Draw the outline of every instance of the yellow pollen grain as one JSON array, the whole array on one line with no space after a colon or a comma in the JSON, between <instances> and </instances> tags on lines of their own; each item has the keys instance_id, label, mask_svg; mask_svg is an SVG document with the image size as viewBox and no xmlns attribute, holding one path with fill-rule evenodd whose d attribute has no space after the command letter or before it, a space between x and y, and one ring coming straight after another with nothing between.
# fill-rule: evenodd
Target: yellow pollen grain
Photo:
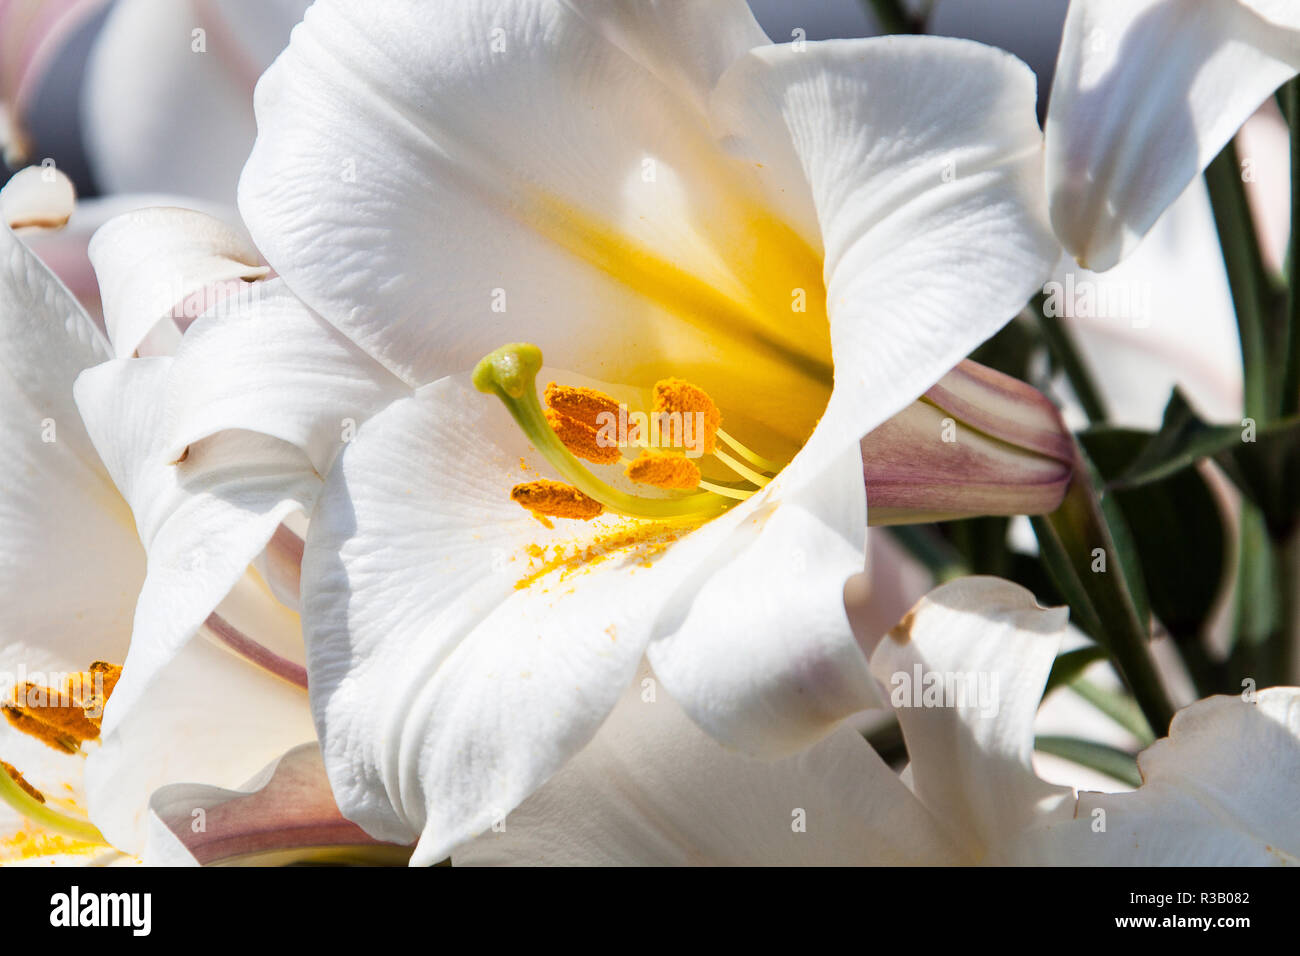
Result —
<instances>
[{"instance_id":1,"label":"yellow pollen grain","mask_svg":"<svg viewBox=\"0 0 1300 956\"><path fill-rule=\"evenodd\" d=\"M105 849L103 844L73 838L60 834L53 834L38 830L30 831L22 830L10 836L0 839L0 862L8 862L18 860L31 860L54 855L88 855L101 852Z\"/></svg>"},{"instance_id":2,"label":"yellow pollen grain","mask_svg":"<svg viewBox=\"0 0 1300 956\"><path fill-rule=\"evenodd\" d=\"M545 410L546 419L557 436L569 451L577 457L598 464L609 464L619 461L622 452L615 442L604 446L598 439L598 431L578 419L557 411L551 407Z\"/></svg>"},{"instance_id":3,"label":"yellow pollen grain","mask_svg":"<svg viewBox=\"0 0 1300 956\"><path fill-rule=\"evenodd\" d=\"M597 390L578 386L563 386L551 381L545 388L544 397L547 405L559 413L575 419L591 428L596 429L602 424L598 417L605 413L609 413L618 418L620 404L608 395Z\"/></svg>"},{"instance_id":4,"label":"yellow pollen grain","mask_svg":"<svg viewBox=\"0 0 1300 956\"><path fill-rule=\"evenodd\" d=\"M88 670L72 676L60 688L43 688L31 683L13 689L13 702L3 705L4 716L15 729L41 740L51 747L68 752L78 752L83 741L98 739L103 709L121 675L121 666L97 660Z\"/></svg>"},{"instance_id":5,"label":"yellow pollen grain","mask_svg":"<svg viewBox=\"0 0 1300 956\"><path fill-rule=\"evenodd\" d=\"M716 447L715 436L721 422L721 413L717 406L704 390L681 379L671 378L656 382L653 391L653 413L679 413L683 415L699 413L702 417L698 420L703 431L699 433L704 453L711 454Z\"/></svg>"},{"instance_id":6,"label":"yellow pollen grain","mask_svg":"<svg viewBox=\"0 0 1300 956\"><path fill-rule=\"evenodd\" d=\"M687 490L697 487L701 479L701 472L694 462L680 455L669 453L643 450L637 459L628 464L626 470L627 477L635 482L666 489L678 489Z\"/></svg>"},{"instance_id":7,"label":"yellow pollen grain","mask_svg":"<svg viewBox=\"0 0 1300 956\"><path fill-rule=\"evenodd\" d=\"M515 485L511 491L511 499L535 514L545 516L589 520L603 513L603 506L576 488L557 481L542 479Z\"/></svg>"},{"instance_id":8,"label":"yellow pollen grain","mask_svg":"<svg viewBox=\"0 0 1300 956\"><path fill-rule=\"evenodd\" d=\"M8 774L19 787L35 800L39 803L45 804L45 797L39 790L30 784L14 766L0 759L0 770Z\"/></svg>"},{"instance_id":9,"label":"yellow pollen grain","mask_svg":"<svg viewBox=\"0 0 1300 956\"><path fill-rule=\"evenodd\" d=\"M530 545L526 551L533 560L530 572L514 584L516 590L523 590L556 572L560 583L575 574L589 570L610 559L618 558L628 563L647 568L688 530L684 528L653 523L633 522L585 543L575 542L571 545L558 544L547 547ZM612 632L611 639L616 639Z\"/></svg>"}]
</instances>

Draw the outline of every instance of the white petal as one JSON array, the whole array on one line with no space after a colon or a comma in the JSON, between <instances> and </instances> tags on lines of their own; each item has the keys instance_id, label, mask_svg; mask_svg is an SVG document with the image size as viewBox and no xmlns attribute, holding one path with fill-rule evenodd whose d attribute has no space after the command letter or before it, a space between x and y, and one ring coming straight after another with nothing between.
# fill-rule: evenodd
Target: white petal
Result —
<instances>
[{"instance_id":1,"label":"white petal","mask_svg":"<svg viewBox=\"0 0 1300 956\"><path fill-rule=\"evenodd\" d=\"M88 252L99 282L107 330L117 357L126 358L136 352L142 340L159 320L174 313L193 293L215 290L239 297L244 283L266 276L269 271L245 237L214 217L189 209L163 207L136 210L108 222L93 236Z\"/></svg>"},{"instance_id":2,"label":"white petal","mask_svg":"<svg viewBox=\"0 0 1300 956\"><path fill-rule=\"evenodd\" d=\"M1300 29L1292 22L1267 23L1241 3L1216 0L1077 0L1070 6L1047 119L1047 185L1053 226L1067 250L1085 267L1104 272L1126 256L1160 216L1269 95L1300 69Z\"/></svg>"},{"instance_id":3,"label":"white petal","mask_svg":"<svg viewBox=\"0 0 1300 956\"><path fill-rule=\"evenodd\" d=\"M66 175L53 167L29 166L14 174L5 185L0 198L0 208L6 225L12 229L51 229L61 227L73 213L76 202L74 187Z\"/></svg>"},{"instance_id":4,"label":"white petal","mask_svg":"<svg viewBox=\"0 0 1300 956\"><path fill-rule=\"evenodd\" d=\"M1189 865L1212 866L1300 864L1300 807L1294 799L1295 782L1300 776L1300 688L1272 688L1259 692L1255 704L1237 697L1217 696L1196 702L1175 715L1169 734L1138 756L1144 784L1136 791L1116 794L1080 793L1075 819L1035 833L1037 859L1043 862L1098 865Z\"/></svg>"},{"instance_id":5,"label":"white petal","mask_svg":"<svg viewBox=\"0 0 1300 956\"><path fill-rule=\"evenodd\" d=\"M128 712L118 709L119 720L86 763L86 785L90 818L115 846L139 854L145 849L151 795L160 787L178 782L230 788L241 786L275 757L315 736L305 692L205 639L191 641L159 670L144 699ZM108 704L111 712L117 696L116 689ZM129 659L123 679L132 666Z\"/></svg>"},{"instance_id":6,"label":"white petal","mask_svg":"<svg viewBox=\"0 0 1300 956\"><path fill-rule=\"evenodd\" d=\"M861 459L855 444L815 482L791 492L779 481L769 488L769 498L712 551L674 598L677 617L666 613L659 626L662 635L649 646L648 657L670 693L700 726L726 745L769 757L789 754L826 735L843 717L881 703L866 657L855 639L844 604L845 581L864 568L866 515Z\"/></svg>"},{"instance_id":7,"label":"white petal","mask_svg":"<svg viewBox=\"0 0 1300 956\"><path fill-rule=\"evenodd\" d=\"M59 278L77 298L101 330L105 330L99 284L89 259L88 246L95 232L110 220L135 210L152 207L192 205L225 222L240 222L234 208L223 208L214 204L197 203L180 197L149 193L79 199L71 217L63 228L56 230L24 230L20 237Z\"/></svg>"},{"instance_id":8,"label":"white petal","mask_svg":"<svg viewBox=\"0 0 1300 956\"><path fill-rule=\"evenodd\" d=\"M21 662L30 654L53 655L61 669L79 671L96 658L122 659L129 635L131 609L144 574L143 554L135 538L131 516L92 445L73 400L73 383L81 371L108 358L108 344L69 292L8 228L0 228L0 408L0 442L5 450L0 460L0 528L0 652ZM8 201L10 187L6 187L0 201Z\"/></svg>"},{"instance_id":9,"label":"white petal","mask_svg":"<svg viewBox=\"0 0 1300 956\"><path fill-rule=\"evenodd\" d=\"M224 307L191 325L176 353L168 401L171 443L165 452L174 459L186 446L225 430L251 430L296 445L306 453L319 474L325 474L341 446L374 411L410 391L408 387L308 309L277 280L257 286L256 295L228 312Z\"/></svg>"},{"instance_id":10,"label":"white petal","mask_svg":"<svg viewBox=\"0 0 1300 956\"><path fill-rule=\"evenodd\" d=\"M635 672L656 614L683 572L636 566L652 562L665 542L654 538L627 551L628 523L614 517L548 532L508 497L513 484L534 477L520 467L523 456L537 457L504 408L461 380L445 379L391 405L363 427L330 474L309 530L303 568L303 604L313 705L331 782L345 814L378 838L405 843L422 836L415 862L431 863L514 807L593 735ZM586 548L608 548L608 560L583 562Z\"/></svg>"},{"instance_id":11,"label":"white petal","mask_svg":"<svg viewBox=\"0 0 1300 956\"><path fill-rule=\"evenodd\" d=\"M825 276L835 370L835 393L802 457L810 475L819 471L825 460L905 407L1017 313L1050 272L1058 251L1046 225L1041 194L1041 138L1035 118L1035 81L1024 64L1007 54L965 40L891 37L814 43L801 51L786 46L757 49L741 59L721 80L713 105L736 151L762 164L772 191L791 191L801 174L808 184L825 250Z\"/></svg>"},{"instance_id":12,"label":"white petal","mask_svg":"<svg viewBox=\"0 0 1300 956\"><path fill-rule=\"evenodd\" d=\"M1049 304L1056 302L1104 396L1111 421L1127 427L1157 429L1173 386L1181 388L1199 411L1213 421L1231 421L1240 418L1242 379L1239 341L1234 310L1206 189L1201 182L1193 182L1126 259L1103 275L1080 270L1067 255L1047 291ZM1072 419L1082 424L1082 412L1076 409Z\"/></svg>"},{"instance_id":13,"label":"white petal","mask_svg":"<svg viewBox=\"0 0 1300 956\"><path fill-rule=\"evenodd\" d=\"M192 7L163 0L120 0L114 7L100 32L86 70L83 104L88 156L96 181L104 192L166 191L227 204L233 200L238 175L255 136L251 93L259 75L274 58L307 5L307 0L225 0Z\"/></svg>"},{"instance_id":14,"label":"white petal","mask_svg":"<svg viewBox=\"0 0 1300 956\"><path fill-rule=\"evenodd\" d=\"M1253 10L1270 23L1282 28L1292 30L1300 30L1300 10L1289 0L1240 0L1244 5Z\"/></svg>"},{"instance_id":15,"label":"white petal","mask_svg":"<svg viewBox=\"0 0 1300 956\"><path fill-rule=\"evenodd\" d=\"M547 531L508 498L512 485L536 476L520 463L537 457L505 410L458 379L446 379L392 405L365 424L332 471L312 520L303 567L303 598L313 700L328 771L342 808L374 836L403 843L422 833L416 862L432 862L515 806L591 738L633 675L651 636L700 633L706 618L694 616L693 606L715 600L731 603L726 581L709 590L709 579L726 559L745 554L761 526L760 550L798 545L809 554L805 568L787 567L790 603L802 609L801 622L825 621L809 650L773 639L761 662L732 688L730 706L750 714L769 708L768 727L783 747L827 733L837 719L875 699L843 608L843 579L862 568L862 480L821 508L795 498L788 518L779 484L699 529L652 528L609 515ZM712 685L698 682L700 705L717 726L735 725ZM716 653L742 660L754 635L728 624ZM828 702L806 700L811 689L828 694ZM684 685L700 677L685 667ZM849 517L854 531L834 524Z\"/></svg>"},{"instance_id":16,"label":"white petal","mask_svg":"<svg viewBox=\"0 0 1300 956\"><path fill-rule=\"evenodd\" d=\"M435 24L418 4L390 3L370 12L329 0L314 5L286 51L258 87L260 134L241 184L241 208L258 245L297 295L404 379L416 385L468 370L493 347L522 339L538 343L550 364L648 388L656 378L705 372L704 384L733 420L744 415L775 424L800 418L791 453L823 406L824 384L811 388L789 354L825 371L827 348L819 311L821 262L810 243L760 205L754 168L719 150L705 109L712 80L740 53L763 40L743 2L573 5L524 0L444 4ZM809 290L808 333L791 321L791 289ZM726 350L738 355L732 383L715 390L716 356Z\"/></svg>"},{"instance_id":17,"label":"white petal","mask_svg":"<svg viewBox=\"0 0 1300 956\"><path fill-rule=\"evenodd\" d=\"M191 448L186 461L172 465L162 450L166 440L160 401L172 359L114 360L82 374L76 384L77 402L87 426L114 481L132 507L140 539L149 555L149 572L137 604L132 637L122 676L106 709L104 727L107 734L139 700L154 677L185 644L232 589L286 515L296 511L309 512L320 482L301 453L277 440L241 432L226 432Z\"/></svg>"},{"instance_id":18,"label":"white petal","mask_svg":"<svg viewBox=\"0 0 1300 956\"><path fill-rule=\"evenodd\" d=\"M997 578L969 577L938 587L923 599L877 647L871 659L872 672L885 686L907 742L913 791L957 840L979 858L996 861L1020 832L1069 812L1072 790L1045 784L1032 772L1033 720L1067 622L1066 609L1042 610L1027 590Z\"/></svg>"},{"instance_id":19,"label":"white petal","mask_svg":"<svg viewBox=\"0 0 1300 956\"><path fill-rule=\"evenodd\" d=\"M494 829L453 853L454 865L932 865L961 859L936 821L856 731L845 727L802 753L774 762L749 758L724 748L698 729L668 694L656 687L652 672L643 669L594 739L553 778Z\"/></svg>"}]
</instances>

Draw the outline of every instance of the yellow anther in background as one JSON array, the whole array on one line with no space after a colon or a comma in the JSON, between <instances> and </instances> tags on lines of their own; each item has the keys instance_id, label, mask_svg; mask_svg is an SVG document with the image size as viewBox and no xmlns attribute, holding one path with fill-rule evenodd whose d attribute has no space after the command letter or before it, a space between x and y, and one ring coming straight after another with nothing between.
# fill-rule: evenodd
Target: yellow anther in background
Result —
<instances>
[{"instance_id":1,"label":"yellow anther in background","mask_svg":"<svg viewBox=\"0 0 1300 956\"><path fill-rule=\"evenodd\" d=\"M653 392L653 413L680 413L684 419L687 414L699 414L697 437L705 454L712 454L715 448L715 437L721 423L721 414L717 406L705 391L685 381L674 377L656 382Z\"/></svg>"},{"instance_id":2,"label":"yellow anther in background","mask_svg":"<svg viewBox=\"0 0 1300 956\"><path fill-rule=\"evenodd\" d=\"M599 429L603 423L600 419L601 414L612 414L617 421L620 405L615 399L597 390L578 386L563 386L551 381L547 386L544 392L545 403L552 409L566 416L575 419L593 429Z\"/></svg>"},{"instance_id":3,"label":"yellow anther in background","mask_svg":"<svg viewBox=\"0 0 1300 956\"><path fill-rule=\"evenodd\" d=\"M611 464L620 460L621 452L616 443L601 444L598 430L579 419L560 412L551 407L545 410L546 419L560 440L571 453L577 457L598 464Z\"/></svg>"}]
</instances>

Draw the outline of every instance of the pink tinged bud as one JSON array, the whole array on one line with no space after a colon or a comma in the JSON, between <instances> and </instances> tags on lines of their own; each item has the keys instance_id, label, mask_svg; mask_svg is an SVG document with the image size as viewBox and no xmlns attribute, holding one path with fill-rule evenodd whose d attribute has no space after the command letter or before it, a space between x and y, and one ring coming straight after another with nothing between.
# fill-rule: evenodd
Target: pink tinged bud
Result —
<instances>
[{"instance_id":1,"label":"pink tinged bud","mask_svg":"<svg viewBox=\"0 0 1300 956\"><path fill-rule=\"evenodd\" d=\"M1073 440L1052 403L1032 386L973 362L964 361L917 401L861 440L870 525L929 522L987 515L1043 514L1055 510L1065 494L1075 461Z\"/></svg>"}]
</instances>

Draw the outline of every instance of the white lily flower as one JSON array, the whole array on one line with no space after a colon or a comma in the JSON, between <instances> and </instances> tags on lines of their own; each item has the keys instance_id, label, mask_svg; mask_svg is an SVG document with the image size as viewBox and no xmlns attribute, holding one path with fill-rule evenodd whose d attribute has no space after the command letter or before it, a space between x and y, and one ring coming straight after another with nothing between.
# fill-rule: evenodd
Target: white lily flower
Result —
<instances>
[{"instance_id":1,"label":"white lily flower","mask_svg":"<svg viewBox=\"0 0 1300 956\"><path fill-rule=\"evenodd\" d=\"M116 0L97 38L87 66L82 96L82 121L86 136L88 158L98 186L105 192L165 191L228 204L255 135L251 93L259 76L278 54L311 0L218 0L184 5L167 0Z\"/></svg>"},{"instance_id":2,"label":"white lily flower","mask_svg":"<svg viewBox=\"0 0 1300 956\"><path fill-rule=\"evenodd\" d=\"M1242 399L1241 356L1235 313L1205 184L1196 182L1167 210L1127 258L1103 274L1080 268L1067 253L1046 288L1048 308L1066 323L1105 400L1109 422L1127 427L1157 429L1173 387L1179 387L1202 414L1217 422L1239 419ZM1087 418L1076 402L1066 406L1066 419L1075 428L1083 427Z\"/></svg>"},{"instance_id":3,"label":"white lily flower","mask_svg":"<svg viewBox=\"0 0 1300 956\"><path fill-rule=\"evenodd\" d=\"M0 8L0 157L11 166L17 166L29 158L30 143L23 121L43 81L56 67L60 52L68 42L105 4L107 0L7 0Z\"/></svg>"},{"instance_id":4,"label":"white lily flower","mask_svg":"<svg viewBox=\"0 0 1300 956\"><path fill-rule=\"evenodd\" d=\"M7 413L0 423L6 454L0 465L0 663L9 719L0 731L1 754L47 801L43 811L35 794L15 795L27 819L80 834L80 847L97 837L84 816L115 846L137 855L145 849L149 797L159 786L183 780L237 787L281 753L312 738L298 616L277 603L263 582L246 571L286 513L308 507L320 482L299 451L262 436L223 435L196 446L183 464L172 466L157 446L165 440L163 388L172 358L111 361L111 345L66 289L8 227L0 231L0 388ZM11 700L15 686L57 687L96 661L119 662L127 663L102 715L79 723L72 734L42 734L65 752L54 752L17 731L48 725L47 697ZM58 222L68 218L71 190L59 176L34 167L15 176L0 195L9 222ZM268 466L250 476L231 470L229 461L256 453ZM133 628L163 645L127 644ZM79 744L98 737L101 744L86 757ZM30 838L37 830L5 818ZM12 843L21 854L41 841Z\"/></svg>"},{"instance_id":5,"label":"white lily flower","mask_svg":"<svg viewBox=\"0 0 1300 956\"><path fill-rule=\"evenodd\" d=\"M1300 71L1300 7L1288 0L1071 0L1047 117L1047 184L1052 223L1065 248L1085 267L1104 272L1124 258L1269 95Z\"/></svg>"},{"instance_id":6,"label":"white lily flower","mask_svg":"<svg viewBox=\"0 0 1300 956\"><path fill-rule=\"evenodd\" d=\"M1275 686L1243 697L1215 696L1194 703L1175 715L1167 738L1160 740L1137 757L1144 784L1135 791L1115 794L1081 793L1073 820L1054 824L1034 836L1032 854L1046 862L1085 862L1097 865L1198 865L1202 866L1295 865L1300 862L1300 807L1295 799L1296 781L1300 779L1300 688Z\"/></svg>"},{"instance_id":7,"label":"white lily flower","mask_svg":"<svg viewBox=\"0 0 1300 956\"><path fill-rule=\"evenodd\" d=\"M1067 622L1064 609L1044 610L1023 588L998 579L973 576L941 586L922 599L875 649L870 666L898 716L912 762L900 778L858 732L846 726L802 753L769 763L723 748L693 725L647 671L629 691L593 741L519 808L452 856L456 865L526 864L569 865L926 865L1024 862L1024 850L1036 829L1070 819L1074 791L1038 780L1031 767L1034 714Z\"/></svg>"},{"instance_id":8,"label":"white lily flower","mask_svg":"<svg viewBox=\"0 0 1300 956\"><path fill-rule=\"evenodd\" d=\"M1050 271L1056 248L1045 223L1033 76L1014 58L974 43L918 37L771 46L742 2L566 5L545 0L372 6L319 0L257 88L259 137L241 182L241 210L260 251L302 301L416 391L367 420L332 470L309 531L302 584L312 697L331 783L346 815L383 840L421 840L414 862L432 863L525 798L596 733L647 655L664 686L698 725L724 743L772 758L799 750L878 697L844 611L843 583L863 567L866 508L860 438L918 398L1021 307ZM710 458L701 489L685 499L580 465L542 420L533 382L540 354L519 339L539 344L558 383L595 387L643 409L656 382L687 376L720 408L732 470ZM304 436L302 389L279 375L276 392L244 397L239 377L207 385L224 410L205 424L336 443L340 421L320 418ZM549 530L511 500L512 489L554 470L610 511ZM488 352L477 382L506 401L525 427L471 383L469 372ZM178 418L173 447L191 440Z\"/></svg>"},{"instance_id":9,"label":"white lily flower","mask_svg":"<svg viewBox=\"0 0 1300 956\"><path fill-rule=\"evenodd\" d=\"M859 734L846 727L796 756L773 762L755 760L721 747L693 725L646 671L588 747L496 827L453 853L455 865L1225 865L1294 863L1297 858L1297 812L1289 784L1300 770L1300 688L1273 688L1259 693L1256 703L1222 696L1197 702L1177 714L1168 736L1138 756L1145 782L1136 792L1080 795L1044 782L1030 768L1035 712L1066 622L1062 609L1044 610L1020 587L993 578L968 578L934 589L875 650L871 667L893 699L912 763L899 777ZM911 681L919 673L964 683L969 699L916 699ZM980 700L979 685L997 694Z\"/></svg>"}]
</instances>

